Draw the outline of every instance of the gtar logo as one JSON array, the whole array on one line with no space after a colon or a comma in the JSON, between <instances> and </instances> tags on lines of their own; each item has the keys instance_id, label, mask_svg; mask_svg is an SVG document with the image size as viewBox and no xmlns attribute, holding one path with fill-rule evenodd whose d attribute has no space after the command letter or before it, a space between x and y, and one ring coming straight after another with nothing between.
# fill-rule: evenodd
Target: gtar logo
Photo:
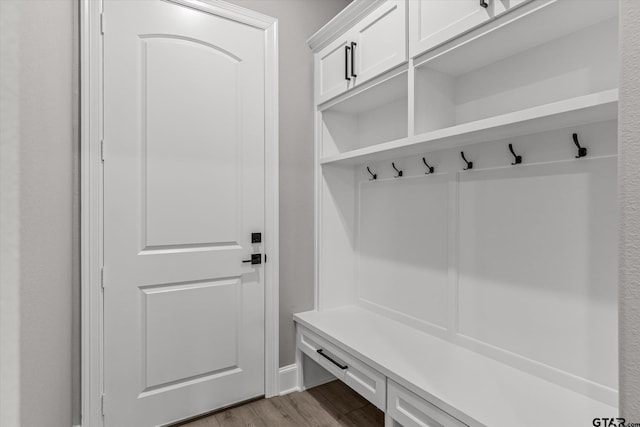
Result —
<instances>
[{"instance_id":1,"label":"gtar logo","mask_svg":"<svg viewBox=\"0 0 640 427\"><path fill-rule=\"evenodd\" d=\"M625 427L625 422L627 421L623 418L594 418L593 421L593 426L596 427Z\"/></svg>"}]
</instances>

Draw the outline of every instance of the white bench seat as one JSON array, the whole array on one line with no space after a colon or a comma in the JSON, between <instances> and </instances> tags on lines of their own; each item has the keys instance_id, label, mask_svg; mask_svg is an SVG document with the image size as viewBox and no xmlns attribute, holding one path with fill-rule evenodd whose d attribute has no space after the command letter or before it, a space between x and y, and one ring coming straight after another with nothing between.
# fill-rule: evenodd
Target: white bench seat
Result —
<instances>
[{"instance_id":1,"label":"white bench seat","mask_svg":"<svg viewBox=\"0 0 640 427\"><path fill-rule=\"evenodd\" d=\"M392 381L412 392L432 405L470 426L508 427L573 426L591 426L594 418L617 416L617 408L527 373L370 311L354 306L345 306L337 309L305 312L294 315L294 319L297 324L316 334L343 352L367 365L387 377L387 389Z\"/></svg>"}]
</instances>

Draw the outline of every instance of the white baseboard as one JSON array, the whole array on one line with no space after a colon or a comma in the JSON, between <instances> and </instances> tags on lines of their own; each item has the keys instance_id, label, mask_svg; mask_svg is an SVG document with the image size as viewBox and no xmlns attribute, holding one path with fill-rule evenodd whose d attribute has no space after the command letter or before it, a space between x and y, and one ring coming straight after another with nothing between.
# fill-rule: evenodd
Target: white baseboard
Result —
<instances>
[{"instance_id":1,"label":"white baseboard","mask_svg":"<svg viewBox=\"0 0 640 427\"><path fill-rule=\"evenodd\" d=\"M305 366L304 386L302 390L298 387L298 368L296 364L292 364L279 369L279 375L280 395L285 395L294 392L301 391L321 385L336 379L333 375L326 370L307 358Z\"/></svg>"},{"instance_id":2,"label":"white baseboard","mask_svg":"<svg viewBox=\"0 0 640 427\"><path fill-rule=\"evenodd\" d=\"M303 367L304 365L303 389L309 389L326 383L332 381L336 379L332 374L320 365L311 359L305 356L302 357Z\"/></svg>"},{"instance_id":3,"label":"white baseboard","mask_svg":"<svg viewBox=\"0 0 640 427\"><path fill-rule=\"evenodd\" d=\"M300 391L298 385L298 372L296 363L286 366L279 368L279 383L280 395L285 395L293 392Z\"/></svg>"}]
</instances>

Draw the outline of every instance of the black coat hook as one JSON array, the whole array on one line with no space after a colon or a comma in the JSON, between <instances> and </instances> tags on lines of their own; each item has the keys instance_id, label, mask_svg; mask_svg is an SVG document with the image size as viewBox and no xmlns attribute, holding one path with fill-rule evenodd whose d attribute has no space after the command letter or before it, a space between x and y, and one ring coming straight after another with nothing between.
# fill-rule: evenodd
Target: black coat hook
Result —
<instances>
[{"instance_id":1,"label":"black coat hook","mask_svg":"<svg viewBox=\"0 0 640 427\"><path fill-rule=\"evenodd\" d=\"M426 161L425 157L422 158L422 159L425 166L426 166L428 170L429 171L424 173L426 174L430 174L434 173L434 167L429 165Z\"/></svg>"},{"instance_id":2,"label":"black coat hook","mask_svg":"<svg viewBox=\"0 0 640 427\"><path fill-rule=\"evenodd\" d=\"M578 140L578 136L577 133L573 133L573 140L575 144L578 149L578 155L574 157L577 158L581 158L586 156L587 154L587 148L585 147L581 147L581 146Z\"/></svg>"},{"instance_id":3,"label":"black coat hook","mask_svg":"<svg viewBox=\"0 0 640 427\"><path fill-rule=\"evenodd\" d=\"M514 163L510 163L513 165L521 164L522 162L522 156L518 155L515 154L513 147L514 146L510 143L508 146L511 153L514 157L515 159Z\"/></svg>"},{"instance_id":4,"label":"black coat hook","mask_svg":"<svg viewBox=\"0 0 640 427\"><path fill-rule=\"evenodd\" d=\"M377 174L372 173L369 167L367 165L367 168L366 168L369 173L372 177L370 180L376 180L377 178Z\"/></svg>"},{"instance_id":5,"label":"black coat hook","mask_svg":"<svg viewBox=\"0 0 640 427\"><path fill-rule=\"evenodd\" d=\"M393 169L399 174L394 177L398 178L396 177L402 177L403 175L403 171L397 169L395 165L396 164L392 162Z\"/></svg>"},{"instance_id":6,"label":"black coat hook","mask_svg":"<svg viewBox=\"0 0 640 427\"><path fill-rule=\"evenodd\" d=\"M466 159L463 151L460 152L462 158L465 162L467 167L462 170L465 170L473 169L473 162L470 162Z\"/></svg>"}]
</instances>

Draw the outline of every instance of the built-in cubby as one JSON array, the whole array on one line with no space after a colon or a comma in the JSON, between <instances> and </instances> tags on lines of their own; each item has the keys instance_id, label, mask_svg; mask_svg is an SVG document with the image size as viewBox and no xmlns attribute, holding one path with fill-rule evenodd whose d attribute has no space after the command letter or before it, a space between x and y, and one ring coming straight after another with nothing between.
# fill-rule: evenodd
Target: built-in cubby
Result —
<instances>
[{"instance_id":1,"label":"built-in cubby","mask_svg":"<svg viewBox=\"0 0 640 427\"><path fill-rule=\"evenodd\" d=\"M491 357L610 404L615 404L617 383L616 355L608 350L616 347L617 309L617 214L616 183L617 121L612 120L472 145L464 149L465 156L474 166L468 171L458 149L447 149L386 160L344 165L327 164L321 167L321 203L319 237L319 309L328 310L346 306L360 307ZM588 156L578 159L573 133L588 151ZM516 166L508 144L523 158ZM431 174L424 162L435 169Z\"/></svg>"},{"instance_id":2,"label":"built-in cubby","mask_svg":"<svg viewBox=\"0 0 640 427\"><path fill-rule=\"evenodd\" d=\"M408 133L408 73L404 70L374 84L364 90L355 90L345 98L334 101L324 107L320 112L321 128L322 156L331 156L374 145L407 137Z\"/></svg>"},{"instance_id":3,"label":"built-in cubby","mask_svg":"<svg viewBox=\"0 0 640 427\"><path fill-rule=\"evenodd\" d=\"M557 37L549 40L550 34L539 35L540 30L535 28L535 23L544 18L537 15L525 15L512 23L463 44L457 48L426 59L415 68L415 133L419 134L541 106L603 92L617 88L618 75L617 58L617 45L618 29L617 18L605 15L592 18L601 20L595 23L581 21L582 26L567 35L565 27L558 27ZM528 34L520 34L522 23L533 30ZM511 46L521 42L527 50L516 50ZM524 41L512 41L511 37L525 37ZM517 27L519 31L513 34L509 27ZM542 43L529 47L536 40ZM497 51L492 54L488 49Z\"/></svg>"},{"instance_id":4,"label":"built-in cubby","mask_svg":"<svg viewBox=\"0 0 640 427\"><path fill-rule=\"evenodd\" d=\"M387 377L387 424L423 425L427 420L444 425L494 426L547 425L550 414L557 425L588 424L601 413L615 414L618 400L617 349L617 164L618 34L617 2L609 0L536 0L519 2L506 12L428 51L415 53L408 63L372 79L369 83L317 106L316 308L295 316L297 323L336 347L335 356L342 351ZM420 1L420 9L446 15L456 7L449 2ZM465 11L484 6L465 2ZM421 34L414 27L408 34Z\"/></svg>"}]
</instances>

